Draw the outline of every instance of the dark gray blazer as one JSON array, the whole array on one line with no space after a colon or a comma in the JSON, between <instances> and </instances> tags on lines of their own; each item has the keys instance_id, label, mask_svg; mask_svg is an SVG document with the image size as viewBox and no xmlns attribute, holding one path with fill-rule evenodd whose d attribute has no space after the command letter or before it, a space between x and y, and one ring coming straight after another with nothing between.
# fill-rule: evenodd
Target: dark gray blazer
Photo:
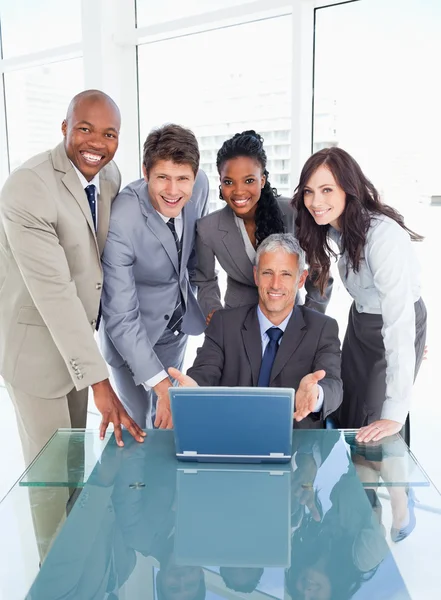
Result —
<instances>
[{"instance_id":1,"label":"dark gray blazer","mask_svg":"<svg viewBox=\"0 0 441 600\"><path fill-rule=\"evenodd\" d=\"M326 370L326 376L320 383L324 392L324 405L320 413L310 415L294 427L303 428L323 428L324 419L338 408L342 400L342 382L340 376L341 355L337 321L314 310L296 305L280 344L271 375L270 387L285 387L297 389L302 378L306 375L320 369ZM194 364L186 373L202 386L257 386L262 357L261 336L256 304L230 309L219 310L215 312L205 332L205 340L203 346L199 349Z\"/></svg>"},{"instance_id":2,"label":"dark gray blazer","mask_svg":"<svg viewBox=\"0 0 441 600\"><path fill-rule=\"evenodd\" d=\"M102 302L103 325L100 329L101 347L106 362L116 369L126 363L137 386L161 371L163 367L154 350L154 346L163 333L174 310L180 289L186 308L182 328L184 333L198 335L204 331L205 320L194 294L195 289L191 281L195 260L195 225L197 220L207 212L209 187L207 176L199 170L190 200L183 208L183 229L181 263L179 268L176 245L168 227L151 204L147 185L143 179L133 182L122 190L113 203L108 236L102 259L104 275Z\"/></svg>"},{"instance_id":3,"label":"dark gray blazer","mask_svg":"<svg viewBox=\"0 0 441 600\"><path fill-rule=\"evenodd\" d=\"M254 281L253 266L246 252L242 236L235 222L233 210L227 204L224 208L209 214L197 222L196 245L197 266L194 281L198 288L198 301L206 317L211 311L223 308L215 265L216 258L227 275L227 288L225 296L225 308L232 308L258 302L258 294ZM331 277L324 297L314 285L312 279L308 277L305 284L306 293L305 306L324 313L331 295L333 281ZM288 198L280 197L277 200L283 215L285 231L295 234L295 220L297 213L292 207Z\"/></svg>"}]
</instances>

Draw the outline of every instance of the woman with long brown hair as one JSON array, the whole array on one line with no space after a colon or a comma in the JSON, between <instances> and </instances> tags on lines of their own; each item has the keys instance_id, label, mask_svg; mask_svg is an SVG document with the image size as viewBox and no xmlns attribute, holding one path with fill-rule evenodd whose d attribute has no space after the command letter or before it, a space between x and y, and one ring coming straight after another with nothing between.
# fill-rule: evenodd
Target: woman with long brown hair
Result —
<instances>
[{"instance_id":1,"label":"woman with long brown hair","mask_svg":"<svg viewBox=\"0 0 441 600\"><path fill-rule=\"evenodd\" d=\"M356 437L360 441L378 440L401 430L408 416L412 386L423 358L426 332L426 309L420 293L420 269L411 241L421 241L422 237L407 228L402 217L395 209L382 203L377 190L364 174L356 161L344 150L334 147L321 150L310 157L304 166L293 199L293 206L298 212L296 223L299 242L305 251L311 268L319 271L317 284L322 291L330 275L331 258L339 257L338 265L341 278L353 300L342 350L342 376L344 388L344 399L337 416L339 426L345 428L362 428ZM330 239L337 244L338 254L334 251ZM409 442L408 425L405 436Z\"/></svg>"}]
</instances>

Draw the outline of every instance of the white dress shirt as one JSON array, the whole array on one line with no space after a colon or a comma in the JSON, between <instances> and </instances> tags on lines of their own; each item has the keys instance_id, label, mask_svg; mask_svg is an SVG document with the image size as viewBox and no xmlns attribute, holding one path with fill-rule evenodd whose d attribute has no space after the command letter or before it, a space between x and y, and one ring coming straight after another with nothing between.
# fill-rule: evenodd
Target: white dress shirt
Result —
<instances>
[{"instance_id":1,"label":"white dress shirt","mask_svg":"<svg viewBox=\"0 0 441 600\"><path fill-rule=\"evenodd\" d=\"M73 163L74 162L70 161L74 169L77 174L81 184L84 190L90 185L95 185L95 199L96 201L95 206L96 224L96 228L98 228L98 197L100 190L99 173L89 182Z\"/></svg>"},{"instance_id":2,"label":"white dress shirt","mask_svg":"<svg viewBox=\"0 0 441 600\"><path fill-rule=\"evenodd\" d=\"M394 220L386 216L376 214L368 231L362 260L358 272L354 272L347 264L348 259L346 253L341 256L338 263L340 275L347 290L354 300L356 309L359 313L380 314L383 319L382 333L385 350L386 364L386 395L381 417L404 423L410 407L410 401L415 369L415 313L414 304L419 300L421 293L420 278L421 270L409 234ZM341 234L330 226L329 235L341 248Z\"/></svg>"},{"instance_id":3,"label":"white dress shirt","mask_svg":"<svg viewBox=\"0 0 441 600\"><path fill-rule=\"evenodd\" d=\"M255 263L256 255L256 251L252 244L247 231L246 230L245 224L243 219L234 214L234 219L237 226L244 242L245 248L246 253L250 261L254 265Z\"/></svg>"},{"instance_id":4,"label":"white dress shirt","mask_svg":"<svg viewBox=\"0 0 441 600\"><path fill-rule=\"evenodd\" d=\"M160 372L143 383L144 388L148 391L160 382L168 377L167 373L164 368ZM179 239L182 240L183 228L183 221L182 212L177 216L176 216L174 221L176 233ZM158 211L156 211L163 221L166 223L168 222L170 218L165 216Z\"/></svg>"},{"instance_id":5,"label":"white dress shirt","mask_svg":"<svg viewBox=\"0 0 441 600\"><path fill-rule=\"evenodd\" d=\"M266 318L258 305L257 310L257 314L261 333L262 351L262 357L263 357L266 347L269 341L269 337L266 332L270 328L274 328L276 327L280 329L284 332L292 315L292 310L282 323L276 326L270 321ZM322 408L324 400L324 393L322 388L318 383L318 389L319 393L317 401L315 408L313 412L318 413ZM278 343L280 344L282 340L283 336L282 335Z\"/></svg>"}]
</instances>

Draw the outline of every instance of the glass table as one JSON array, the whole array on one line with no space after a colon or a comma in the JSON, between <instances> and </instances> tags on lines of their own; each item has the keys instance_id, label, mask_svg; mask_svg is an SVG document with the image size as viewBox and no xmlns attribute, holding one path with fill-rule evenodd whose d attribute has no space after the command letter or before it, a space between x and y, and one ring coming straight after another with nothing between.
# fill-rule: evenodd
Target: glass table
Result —
<instances>
[{"instance_id":1,"label":"glass table","mask_svg":"<svg viewBox=\"0 0 441 600\"><path fill-rule=\"evenodd\" d=\"M439 567L441 554L441 496L401 438L396 435L376 444L356 444L354 431L320 430L293 431L292 462L283 465L245 464L182 463L175 459L173 431L150 430L143 444L136 443L124 431L125 447L118 448L112 434L101 442L96 430L61 430L57 432L0 504L0 523L3 534L0 565L0 597L9 600L129 600L210 600L248 597L252 600L366 600L439 599L440 593Z\"/></svg>"}]
</instances>

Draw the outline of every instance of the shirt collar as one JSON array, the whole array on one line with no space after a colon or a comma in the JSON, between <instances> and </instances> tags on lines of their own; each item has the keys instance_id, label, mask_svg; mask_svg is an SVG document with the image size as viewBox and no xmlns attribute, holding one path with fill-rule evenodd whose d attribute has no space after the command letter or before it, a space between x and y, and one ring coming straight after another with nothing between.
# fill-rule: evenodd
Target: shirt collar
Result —
<instances>
[{"instance_id":1,"label":"shirt collar","mask_svg":"<svg viewBox=\"0 0 441 600\"><path fill-rule=\"evenodd\" d=\"M72 161L70 161L73 167L77 174L81 184L84 190L85 189L90 185L95 185L96 189L96 193L99 194L100 192L100 186L99 173L96 174L94 178L90 181L87 181L83 174L79 171Z\"/></svg>"},{"instance_id":2,"label":"shirt collar","mask_svg":"<svg viewBox=\"0 0 441 600\"><path fill-rule=\"evenodd\" d=\"M273 327L277 327L270 321L269 321L258 305L257 310L257 314L262 338L264 334L266 334L267 329ZM277 326L280 329L284 332L292 315L292 310L287 317Z\"/></svg>"},{"instance_id":3,"label":"shirt collar","mask_svg":"<svg viewBox=\"0 0 441 600\"><path fill-rule=\"evenodd\" d=\"M158 214L165 223L166 223L169 221L170 217L165 216L161 213L155 209ZM175 217L175 221L178 220L182 220L182 211Z\"/></svg>"}]
</instances>

